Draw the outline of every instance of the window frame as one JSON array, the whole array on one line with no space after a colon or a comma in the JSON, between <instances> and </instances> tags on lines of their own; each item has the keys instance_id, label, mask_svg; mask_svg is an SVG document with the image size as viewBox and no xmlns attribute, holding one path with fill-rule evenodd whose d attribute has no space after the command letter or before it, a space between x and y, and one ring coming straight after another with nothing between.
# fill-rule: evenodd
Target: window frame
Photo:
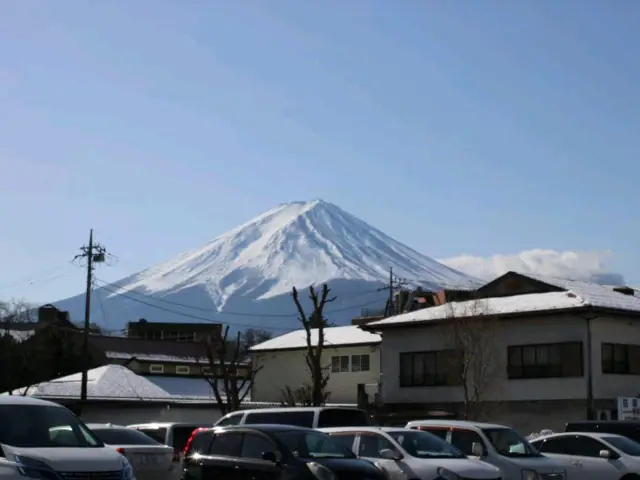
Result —
<instances>
[{"instance_id":1,"label":"window frame","mask_svg":"<svg viewBox=\"0 0 640 480\"><path fill-rule=\"evenodd\" d=\"M191 373L190 367L189 366L181 365L177 365L175 368L175 373L178 375L190 375Z\"/></svg>"},{"instance_id":2,"label":"window frame","mask_svg":"<svg viewBox=\"0 0 640 480\"><path fill-rule=\"evenodd\" d=\"M350 372L351 362L351 355L333 355L331 358L331 373L346 373ZM346 368L345 365L345 358L346 360Z\"/></svg>"},{"instance_id":3,"label":"window frame","mask_svg":"<svg viewBox=\"0 0 640 480\"><path fill-rule=\"evenodd\" d=\"M463 355L463 353L455 349L445 349L441 350L410 352L403 352L399 354L399 384L400 388L418 388L442 386L460 386L462 377L455 372L450 363L453 360L445 358L448 355ZM422 381L416 381L416 364L421 362L415 362L422 356ZM405 363L406 359L410 359L410 373L405 372ZM432 366L433 374L429 374L427 366L430 362L429 359L432 359ZM441 361L443 365L439 367ZM462 360L459 365L462 366Z\"/></svg>"},{"instance_id":4,"label":"window frame","mask_svg":"<svg viewBox=\"0 0 640 480\"><path fill-rule=\"evenodd\" d=\"M162 364L150 364L149 367L149 373L162 374L164 373L164 365Z\"/></svg>"},{"instance_id":5,"label":"window frame","mask_svg":"<svg viewBox=\"0 0 640 480\"><path fill-rule=\"evenodd\" d=\"M351 372L370 372L370 354L352 354L351 357ZM357 358L357 362L353 361ZM362 367L366 364L366 368ZM365 359L366 357L366 361L362 361ZM357 363L357 369L355 366Z\"/></svg>"},{"instance_id":6,"label":"window frame","mask_svg":"<svg viewBox=\"0 0 640 480\"><path fill-rule=\"evenodd\" d=\"M606 342L601 342L601 374L629 375L640 375L640 365L631 359L640 357L640 345ZM622 354L623 360L616 362L616 351ZM610 350L609 355L606 355L607 350Z\"/></svg>"},{"instance_id":7,"label":"window frame","mask_svg":"<svg viewBox=\"0 0 640 480\"><path fill-rule=\"evenodd\" d=\"M584 341L569 341L567 342L541 343L532 344L512 345L507 346L507 379L512 380L544 379L553 378L580 378L584 377ZM579 346L579 361L580 368L579 373L567 372L567 349ZM533 364L528 364L525 360L525 355L529 349L533 349ZM555 348L558 348L559 363L555 364L551 359L555 352L551 350ZM548 355L549 361L538 361L538 356L544 356ZM513 359L518 359L518 364L512 363ZM548 348L547 354L542 353Z\"/></svg>"}]
</instances>

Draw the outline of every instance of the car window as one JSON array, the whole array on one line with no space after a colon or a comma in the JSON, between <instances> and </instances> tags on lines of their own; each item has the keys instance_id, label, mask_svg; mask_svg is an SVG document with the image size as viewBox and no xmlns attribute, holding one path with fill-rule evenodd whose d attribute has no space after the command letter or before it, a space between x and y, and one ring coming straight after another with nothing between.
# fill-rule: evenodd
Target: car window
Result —
<instances>
[{"instance_id":1,"label":"car window","mask_svg":"<svg viewBox=\"0 0 640 480\"><path fill-rule=\"evenodd\" d=\"M223 419L216 424L216 426L225 426L236 425L240 424L240 422L244 413L240 413L242 414L235 414L231 415L228 417Z\"/></svg>"},{"instance_id":2,"label":"car window","mask_svg":"<svg viewBox=\"0 0 640 480\"><path fill-rule=\"evenodd\" d=\"M90 430L104 443L110 445L161 445L157 441L144 433L134 429L118 428L107 427L103 428L94 428Z\"/></svg>"},{"instance_id":3,"label":"car window","mask_svg":"<svg viewBox=\"0 0 640 480\"><path fill-rule=\"evenodd\" d=\"M209 446L213 438L213 430L209 430L207 431L201 431L196 433L193 438L187 452L185 452L186 455L190 455L193 453L199 453L201 454L209 452Z\"/></svg>"},{"instance_id":4,"label":"car window","mask_svg":"<svg viewBox=\"0 0 640 480\"><path fill-rule=\"evenodd\" d=\"M411 456L418 458L463 458L466 456L460 451L440 438L427 432L418 430L399 430L397 431L389 431L388 434Z\"/></svg>"},{"instance_id":5,"label":"car window","mask_svg":"<svg viewBox=\"0 0 640 480\"><path fill-rule=\"evenodd\" d=\"M489 440L500 455L511 457L536 457L540 455L532 445L512 428L486 428L481 430Z\"/></svg>"},{"instance_id":6,"label":"car window","mask_svg":"<svg viewBox=\"0 0 640 480\"><path fill-rule=\"evenodd\" d=\"M369 424L367 413L365 411L356 409L334 408L326 408L319 411L318 428L345 427L364 426Z\"/></svg>"},{"instance_id":7,"label":"car window","mask_svg":"<svg viewBox=\"0 0 640 480\"><path fill-rule=\"evenodd\" d=\"M256 434L246 433L243 438L240 456L244 458L258 459L262 459L262 454L266 452L271 452L276 453L276 447L270 440L260 435Z\"/></svg>"},{"instance_id":8,"label":"car window","mask_svg":"<svg viewBox=\"0 0 640 480\"><path fill-rule=\"evenodd\" d=\"M163 445L167 444L166 443L166 438L167 428L139 427L135 427L135 429L147 435Z\"/></svg>"},{"instance_id":9,"label":"car window","mask_svg":"<svg viewBox=\"0 0 640 480\"><path fill-rule=\"evenodd\" d=\"M312 411L301 411L297 412L293 411L285 411L281 412L258 412L246 414L245 424L278 424L298 426L302 427L313 428L314 412Z\"/></svg>"},{"instance_id":10,"label":"car window","mask_svg":"<svg viewBox=\"0 0 640 480\"><path fill-rule=\"evenodd\" d=\"M640 444L626 437L620 436L609 436L605 437L602 437L602 440L610 444L624 453L631 456L640 456Z\"/></svg>"},{"instance_id":11,"label":"car window","mask_svg":"<svg viewBox=\"0 0 640 480\"><path fill-rule=\"evenodd\" d=\"M335 438L321 432L305 430L284 430L280 431L273 431L272 436L276 438L287 449L296 457L303 458L355 458L354 453L342 443L336 440Z\"/></svg>"},{"instance_id":12,"label":"car window","mask_svg":"<svg viewBox=\"0 0 640 480\"><path fill-rule=\"evenodd\" d=\"M539 446L539 450L543 453L551 453L565 455L593 457L599 457L599 452L604 449L608 449L604 444L591 438L580 435L571 435L569 436L555 437L536 442Z\"/></svg>"},{"instance_id":13,"label":"car window","mask_svg":"<svg viewBox=\"0 0 640 480\"><path fill-rule=\"evenodd\" d=\"M102 443L75 415L65 408L61 407L42 405L0 405L0 442L14 447L33 448L78 447L103 447Z\"/></svg>"},{"instance_id":14,"label":"car window","mask_svg":"<svg viewBox=\"0 0 640 480\"><path fill-rule=\"evenodd\" d=\"M360 437L359 453L358 455L362 457L375 458L381 458L380 451L386 449L397 451L397 449L388 439L381 435L377 434L362 434Z\"/></svg>"},{"instance_id":15,"label":"car window","mask_svg":"<svg viewBox=\"0 0 640 480\"><path fill-rule=\"evenodd\" d=\"M227 456L237 456L240 454L242 442L242 434L234 432L223 432L214 436L214 440L209 449L210 455Z\"/></svg>"},{"instance_id":16,"label":"car window","mask_svg":"<svg viewBox=\"0 0 640 480\"><path fill-rule=\"evenodd\" d=\"M337 441L343 444L343 445L351 450L353 450L354 443L356 435L354 434L333 434L332 437L333 438Z\"/></svg>"},{"instance_id":17,"label":"car window","mask_svg":"<svg viewBox=\"0 0 640 480\"><path fill-rule=\"evenodd\" d=\"M201 427L201 425L190 425L186 426L173 426L172 429L173 436L172 441L172 447L180 451L183 451L189 438L191 437L191 435L196 429Z\"/></svg>"},{"instance_id":18,"label":"car window","mask_svg":"<svg viewBox=\"0 0 640 480\"><path fill-rule=\"evenodd\" d=\"M461 451L466 455L473 455L472 448L473 443L479 443L483 448L486 453L486 447L484 442L480 434L474 431L470 430L453 430L451 436L451 444Z\"/></svg>"},{"instance_id":19,"label":"car window","mask_svg":"<svg viewBox=\"0 0 640 480\"><path fill-rule=\"evenodd\" d=\"M448 429L437 428L423 427L412 427L419 430L424 431L439 437L444 440L446 440L447 439Z\"/></svg>"}]
</instances>

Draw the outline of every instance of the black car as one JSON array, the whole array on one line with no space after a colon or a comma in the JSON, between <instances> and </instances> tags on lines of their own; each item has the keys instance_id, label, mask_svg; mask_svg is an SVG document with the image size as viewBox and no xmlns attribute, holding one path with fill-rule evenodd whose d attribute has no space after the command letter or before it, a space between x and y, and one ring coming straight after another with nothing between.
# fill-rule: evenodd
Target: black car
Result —
<instances>
[{"instance_id":1,"label":"black car","mask_svg":"<svg viewBox=\"0 0 640 480\"><path fill-rule=\"evenodd\" d=\"M218 427L195 433L184 458L184 473L183 480L282 480L386 480L386 475L371 462L358 459L352 451L327 434L308 428L273 424L261 425Z\"/></svg>"}]
</instances>

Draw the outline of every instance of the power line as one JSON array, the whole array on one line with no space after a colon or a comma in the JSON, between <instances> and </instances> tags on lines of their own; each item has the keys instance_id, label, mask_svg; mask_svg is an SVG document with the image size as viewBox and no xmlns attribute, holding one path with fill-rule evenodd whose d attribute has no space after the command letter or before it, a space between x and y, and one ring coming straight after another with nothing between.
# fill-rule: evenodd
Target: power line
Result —
<instances>
[{"instance_id":1,"label":"power line","mask_svg":"<svg viewBox=\"0 0 640 480\"><path fill-rule=\"evenodd\" d=\"M286 328L252 324L236 323L225 322L215 319L182 312L174 310L145 301L124 293L120 293L115 290L111 290L109 287L103 286L107 291L115 293L135 302L149 306L153 308L180 316L191 318L217 324L228 325L237 327L241 327L289 331L293 329L289 327ZM333 310L333 312L350 310L367 306L379 301L378 299L358 305L354 305L340 309ZM266 316L268 315L252 314L247 314L247 316L252 316L257 318ZM285 314L278 317L297 317L297 314ZM270 314L270 316L275 317L279 315ZM227 312L217 312L223 314Z\"/></svg>"},{"instance_id":2,"label":"power line","mask_svg":"<svg viewBox=\"0 0 640 480\"><path fill-rule=\"evenodd\" d=\"M267 317L272 318L293 317L297 317L298 313L289 312L283 313L268 313L262 314L245 312L229 311L226 310L221 312L213 308L204 307L192 305L156 297L150 297L154 301L178 307L186 308L206 312L211 312L223 315L252 317L259 318L263 318ZM97 278L95 279L101 284L101 288L104 288L112 293L119 295L131 294L143 297L147 297L131 289L122 292L123 289L115 284L104 281ZM358 304L329 310L326 311L327 314L345 311L360 307L362 305ZM348 296L349 299L359 298L363 296L378 293L381 289L376 289ZM371 303L378 301L380 299L374 299Z\"/></svg>"}]
</instances>

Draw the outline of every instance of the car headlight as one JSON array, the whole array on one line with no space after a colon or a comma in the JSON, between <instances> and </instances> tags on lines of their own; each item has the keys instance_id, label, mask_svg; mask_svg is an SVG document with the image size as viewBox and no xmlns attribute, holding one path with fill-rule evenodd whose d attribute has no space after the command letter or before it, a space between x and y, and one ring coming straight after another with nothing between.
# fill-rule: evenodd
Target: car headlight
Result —
<instances>
[{"instance_id":1,"label":"car headlight","mask_svg":"<svg viewBox=\"0 0 640 480\"><path fill-rule=\"evenodd\" d=\"M123 460L122 467L122 480L136 480L134 472L132 467L130 463L127 458L123 456L122 459Z\"/></svg>"},{"instance_id":2,"label":"car headlight","mask_svg":"<svg viewBox=\"0 0 640 480\"><path fill-rule=\"evenodd\" d=\"M529 469L525 469L521 470L521 480L539 480L540 478L537 472L537 471Z\"/></svg>"},{"instance_id":3,"label":"car headlight","mask_svg":"<svg viewBox=\"0 0 640 480\"><path fill-rule=\"evenodd\" d=\"M336 476L331 470L324 466L315 462L308 462L307 466L311 473L319 480L337 480Z\"/></svg>"},{"instance_id":4,"label":"car headlight","mask_svg":"<svg viewBox=\"0 0 640 480\"><path fill-rule=\"evenodd\" d=\"M459 475L443 467L439 467L437 470L438 480L458 480L460 479Z\"/></svg>"},{"instance_id":5,"label":"car headlight","mask_svg":"<svg viewBox=\"0 0 640 480\"><path fill-rule=\"evenodd\" d=\"M15 455L15 459L16 467L20 475L31 478L47 480L57 475L49 465L42 461L20 455Z\"/></svg>"}]
</instances>

